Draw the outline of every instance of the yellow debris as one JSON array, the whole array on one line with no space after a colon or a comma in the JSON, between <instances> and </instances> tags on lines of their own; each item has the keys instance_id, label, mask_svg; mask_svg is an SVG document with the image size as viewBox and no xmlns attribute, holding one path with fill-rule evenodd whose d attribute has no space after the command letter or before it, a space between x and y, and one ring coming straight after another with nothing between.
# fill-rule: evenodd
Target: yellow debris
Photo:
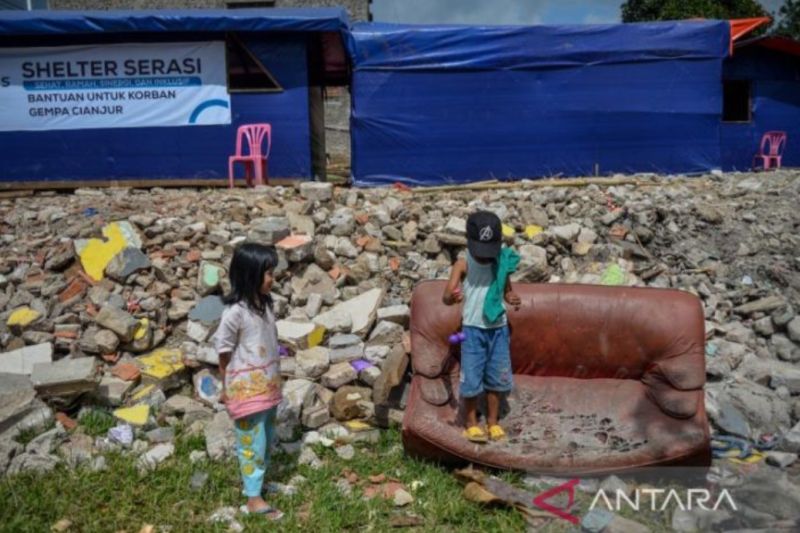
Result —
<instances>
[{"instance_id":1,"label":"yellow debris","mask_svg":"<svg viewBox=\"0 0 800 533\"><path fill-rule=\"evenodd\" d=\"M38 312L26 306L12 312L7 321L7 325L10 327L14 326L23 328L38 320L42 315Z\"/></svg>"},{"instance_id":2,"label":"yellow debris","mask_svg":"<svg viewBox=\"0 0 800 533\"><path fill-rule=\"evenodd\" d=\"M308 342L308 348L312 348L318 345L323 341L326 330L325 327L319 325L307 336Z\"/></svg>"},{"instance_id":3,"label":"yellow debris","mask_svg":"<svg viewBox=\"0 0 800 533\"><path fill-rule=\"evenodd\" d=\"M113 222L101 229L106 240L98 239L91 239L77 243L76 247L84 270L91 278L97 281L102 280L104 275L104 270L113 257L129 245L137 247L141 246L141 242L129 222Z\"/></svg>"},{"instance_id":4,"label":"yellow debris","mask_svg":"<svg viewBox=\"0 0 800 533\"><path fill-rule=\"evenodd\" d=\"M146 335L149 325L149 319L145 318L139 319L139 324L136 329L133 336L133 340L138 340L142 339Z\"/></svg>"},{"instance_id":5,"label":"yellow debris","mask_svg":"<svg viewBox=\"0 0 800 533\"><path fill-rule=\"evenodd\" d=\"M152 392L156 385L151 384L147 385L133 395L132 398L135 402L147 396Z\"/></svg>"},{"instance_id":6,"label":"yellow debris","mask_svg":"<svg viewBox=\"0 0 800 533\"><path fill-rule=\"evenodd\" d=\"M132 425L141 426L145 425L147 423L149 416L150 406L146 404L140 404L132 407L118 409L113 412L114 416Z\"/></svg>"},{"instance_id":7,"label":"yellow debris","mask_svg":"<svg viewBox=\"0 0 800 533\"><path fill-rule=\"evenodd\" d=\"M542 233L543 229L541 226L535 225L528 225L525 229L525 234L529 240L530 239L531 239L537 235L541 233Z\"/></svg>"},{"instance_id":8,"label":"yellow debris","mask_svg":"<svg viewBox=\"0 0 800 533\"><path fill-rule=\"evenodd\" d=\"M503 236L507 238L511 238L515 236L516 231L512 227L505 224L502 224L502 232Z\"/></svg>"},{"instance_id":9,"label":"yellow debris","mask_svg":"<svg viewBox=\"0 0 800 533\"><path fill-rule=\"evenodd\" d=\"M159 380L164 379L184 369L183 359L183 355L180 349L161 348L156 350L145 356L138 358L138 361L141 367L142 374Z\"/></svg>"},{"instance_id":10,"label":"yellow debris","mask_svg":"<svg viewBox=\"0 0 800 533\"><path fill-rule=\"evenodd\" d=\"M374 428L372 426L366 423L359 420L352 420L345 422L345 425L350 431L357 432L369 430Z\"/></svg>"}]
</instances>

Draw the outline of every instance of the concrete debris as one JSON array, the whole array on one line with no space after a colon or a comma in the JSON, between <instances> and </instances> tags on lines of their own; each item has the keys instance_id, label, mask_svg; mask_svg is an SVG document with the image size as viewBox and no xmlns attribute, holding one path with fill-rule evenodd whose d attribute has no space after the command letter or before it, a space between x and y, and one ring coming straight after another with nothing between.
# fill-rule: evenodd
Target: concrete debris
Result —
<instances>
[{"instance_id":1,"label":"concrete debris","mask_svg":"<svg viewBox=\"0 0 800 533\"><path fill-rule=\"evenodd\" d=\"M336 445L375 442L380 427L401 421L410 378L408 337L410 293L421 280L444 278L466 243L466 218L476 208L490 209L502 217L504 239L520 253L521 263L511 282L604 284L675 288L695 293L702 301L706 324L706 403L713 431L753 439L770 432L782 438L767 460L769 468L795 472L800 448L800 373L795 367L800 358L800 268L795 217L800 172L780 169L768 175L745 173L687 179L637 175L651 186L530 187L421 195L387 189L339 190L329 183L310 182L253 191L170 189L104 189L59 196L58 224L51 224L53 198L42 194L0 200L3 229L0 244L0 440L0 470L51 469L60 462L95 464L80 439L70 440L61 455L37 455L4 443L5 437L31 427L40 432L53 423L53 410L33 397L37 394L74 417L65 402L113 406L117 417L137 426L136 446L147 469L169 449L160 447L151 464L149 452L174 440L173 426L206 436L207 452L194 455L214 461L234 453L232 423L219 402L218 356L211 340L224 308L221 296L229 291L227 268L236 245L247 240L276 245L280 254L272 295L280 343L287 352L281 359L285 401L278 407L277 435L282 447L302 454L302 462L319 468L321 462L302 440L303 432L315 431ZM99 218L68 214L100 209L108 223L98 225ZM366 423L369 429L355 432L345 424ZM101 436L100 446L121 446ZM605 530L621 525L614 517Z\"/></svg>"}]
</instances>

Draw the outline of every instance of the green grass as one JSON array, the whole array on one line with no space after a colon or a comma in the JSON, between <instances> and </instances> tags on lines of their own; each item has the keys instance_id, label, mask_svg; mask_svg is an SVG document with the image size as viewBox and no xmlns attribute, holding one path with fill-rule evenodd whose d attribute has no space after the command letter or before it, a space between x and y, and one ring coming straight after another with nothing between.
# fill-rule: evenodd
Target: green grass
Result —
<instances>
[{"instance_id":1,"label":"green grass","mask_svg":"<svg viewBox=\"0 0 800 533\"><path fill-rule=\"evenodd\" d=\"M187 457L191 451L204 448L203 436L180 436L176 441L176 453L155 471L141 478L136 469L134 458L113 454L107 455L108 469L103 472L92 472L84 468L72 470L64 466L44 475L28 473L0 479L0 531L35 532L49 531L52 525L63 518L73 521L71 531L119 531L138 532L143 525L172 526L171 531L226 531L225 524L208 524L207 519L219 506L240 506L245 500L240 494L240 483L236 461L191 463ZM423 521L418 531L525 531L524 521L516 511L500 508L486 509L466 501L461 496L462 488L448 469L410 459L403 454L398 431L383 431L379 444L358 444L355 458L349 461L341 460L332 449L316 449L326 465L317 470L296 465L296 461L281 455L274 457L269 480L285 482L298 473L308 478L295 496L267 495L268 500L286 513L277 531L388 531L394 513L413 513ZM349 496L342 494L335 485L345 467L355 472L368 484L368 475L383 473L404 483L416 501L398 512L391 502L380 499L364 500L357 485ZM190 478L195 471L205 471L209 476L204 487L196 492L190 489ZM238 516L248 531L264 529L264 517ZM410 488L412 481L422 481L423 485L413 492ZM516 477L511 474L503 474L508 481Z\"/></svg>"},{"instance_id":2,"label":"green grass","mask_svg":"<svg viewBox=\"0 0 800 533\"><path fill-rule=\"evenodd\" d=\"M27 532L49 531L51 526L63 518L73 522L71 531L124 531L136 533L145 525L163 526L171 532L226 531L226 524L209 524L206 519L221 506L239 507L243 502L236 460L190 464L189 453L206 448L202 435L178 435L175 454L156 470L142 477L135 468L135 457L107 454L108 470L101 472L59 466L54 472L42 475L28 473L0 479L0 531ZM509 532L526 531L525 521L517 511L500 507L485 508L462 498L462 487L447 468L409 458L403 453L398 430L383 431L378 444L358 444L354 459L346 461L338 457L333 449L315 448L325 465L317 470L297 465L294 459L280 454L273 458L269 480L286 483L297 473L308 478L295 496L267 495L267 499L286 513L285 518L274 527L259 516L236 516L248 531L262 530L295 532L308 531L392 531L391 520L395 514L413 514L422 521L414 531L451 532ZM379 499L365 500L357 483L350 495L343 495L335 486L344 469L352 470L368 485L368 475L381 474L400 480L414 497L414 503L397 510L392 502ZM646 524L654 531L669 531L664 517L622 512L624 516ZM554 519L543 523L541 531L559 532L574 531L575 527L563 520ZM572 513L580 517L589 509L589 495L578 492ZM190 489L190 478L198 471L209 474L205 485L199 492ZM504 472L497 474L505 481L524 488L521 474ZM410 488L415 480L423 483L415 491Z\"/></svg>"},{"instance_id":3,"label":"green grass","mask_svg":"<svg viewBox=\"0 0 800 533\"><path fill-rule=\"evenodd\" d=\"M110 412L97 408L93 408L82 415L79 420L79 424L83 427L86 434L94 437L107 434L108 430L116 425L116 420Z\"/></svg>"}]
</instances>

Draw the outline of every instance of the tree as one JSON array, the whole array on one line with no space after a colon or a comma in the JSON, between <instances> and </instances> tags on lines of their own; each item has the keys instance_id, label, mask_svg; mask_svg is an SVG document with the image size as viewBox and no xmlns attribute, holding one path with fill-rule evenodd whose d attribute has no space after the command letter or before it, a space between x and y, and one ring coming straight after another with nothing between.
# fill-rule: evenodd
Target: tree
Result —
<instances>
[{"instance_id":1,"label":"tree","mask_svg":"<svg viewBox=\"0 0 800 533\"><path fill-rule=\"evenodd\" d=\"M779 11L780 19L775 31L775 34L800 40L800 0L786 0L784 4Z\"/></svg>"},{"instance_id":2,"label":"tree","mask_svg":"<svg viewBox=\"0 0 800 533\"><path fill-rule=\"evenodd\" d=\"M621 6L622 22L637 22L667 20L676 20L696 18L717 19L730 19L769 16L768 12L755 0L627 0ZM800 0L788 0L789 3L800 5Z\"/></svg>"}]
</instances>

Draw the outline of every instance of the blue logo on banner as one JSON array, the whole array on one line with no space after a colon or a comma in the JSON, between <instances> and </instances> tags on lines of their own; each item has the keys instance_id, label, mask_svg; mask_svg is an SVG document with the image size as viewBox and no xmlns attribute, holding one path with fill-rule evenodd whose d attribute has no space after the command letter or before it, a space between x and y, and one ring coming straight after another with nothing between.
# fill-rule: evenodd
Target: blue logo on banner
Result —
<instances>
[{"instance_id":1,"label":"blue logo on banner","mask_svg":"<svg viewBox=\"0 0 800 533\"><path fill-rule=\"evenodd\" d=\"M189 124L195 124L197 120L199 115L205 110L212 107L219 107L228 108L229 106L227 101L220 99L210 99L212 100L207 100L198 105L193 111L189 119Z\"/></svg>"}]
</instances>

